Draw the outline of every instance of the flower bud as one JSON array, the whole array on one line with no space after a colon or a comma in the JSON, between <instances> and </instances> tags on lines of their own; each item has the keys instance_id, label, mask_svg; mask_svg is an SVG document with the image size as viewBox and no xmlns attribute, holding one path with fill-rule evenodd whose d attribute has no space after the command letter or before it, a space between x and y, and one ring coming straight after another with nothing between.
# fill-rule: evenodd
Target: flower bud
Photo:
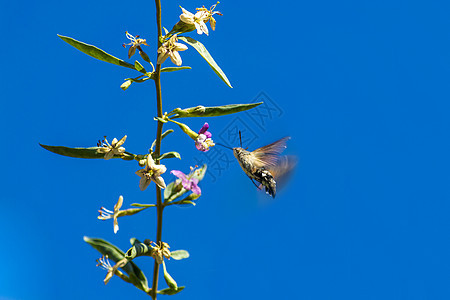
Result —
<instances>
[{"instance_id":1,"label":"flower bud","mask_svg":"<svg viewBox=\"0 0 450 300\"><path fill-rule=\"evenodd\" d=\"M119 87L125 91L126 90L127 90L132 83L132 81L130 80L128 80L124 82L124 83Z\"/></svg>"}]
</instances>

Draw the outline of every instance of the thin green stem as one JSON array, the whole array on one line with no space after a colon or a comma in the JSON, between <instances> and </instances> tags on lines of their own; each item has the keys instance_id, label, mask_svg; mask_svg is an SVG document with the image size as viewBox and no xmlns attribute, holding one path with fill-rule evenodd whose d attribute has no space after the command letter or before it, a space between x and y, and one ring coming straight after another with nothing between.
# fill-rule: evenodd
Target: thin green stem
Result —
<instances>
[{"instance_id":1,"label":"thin green stem","mask_svg":"<svg viewBox=\"0 0 450 300\"><path fill-rule=\"evenodd\" d=\"M157 225L156 242L158 245L161 240L162 236L162 229L163 211L164 207L162 201L161 190L159 186L156 186L156 197L157 219ZM161 118L163 116L162 101L161 84L160 77L161 65L157 63L155 73L155 78L154 78L156 90L157 110L157 116ZM162 36L161 13L161 4L160 0L155 0L156 8L156 18L158 34L158 49L161 45L160 38ZM153 300L156 300L157 296L158 285L159 269L159 265L155 260L152 286L151 295ZM163 124L162 122L158 121L156 138L155 153L158 158L160 154L161 144ZM159 164L159 160L156 160L155 164Z\"/></svg>"}]
</instances>

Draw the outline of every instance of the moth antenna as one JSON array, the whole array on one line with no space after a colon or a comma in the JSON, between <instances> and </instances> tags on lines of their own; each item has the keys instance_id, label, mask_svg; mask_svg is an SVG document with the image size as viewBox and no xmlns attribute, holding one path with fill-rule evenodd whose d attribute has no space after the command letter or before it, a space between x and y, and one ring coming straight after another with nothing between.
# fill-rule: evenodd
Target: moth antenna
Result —
<instances>
[{"instance_id":1,"label":"moth antenna","mask_svg":"<svg viewBox=\"0 0 450 300\"><path fill-rule=\"evenodd\" d=\"M239 129L239 133L240 145L241 149L242 147L242 141L241 136L241 132Z\"/></svg>"},{"instance_id":2,"label":"moth antenna","mask_svg":"<svg viewBox=\"0 0 450 300\"><path fill-rule=\"evenodd\" d=\"M220 143L215 143L215 145L217 145L227 148L231 150L233 150L233 148L227 146Z\"/></svg>"}]
</instances>

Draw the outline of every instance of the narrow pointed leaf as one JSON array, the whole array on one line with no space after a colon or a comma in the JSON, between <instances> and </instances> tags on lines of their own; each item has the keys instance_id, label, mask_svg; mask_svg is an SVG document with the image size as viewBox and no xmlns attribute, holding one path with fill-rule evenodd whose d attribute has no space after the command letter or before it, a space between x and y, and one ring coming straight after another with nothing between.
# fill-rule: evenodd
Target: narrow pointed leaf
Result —
<instances>
[{"instance_id":1,"label":"narrow pointed leaf","mask_svg":"<svg viewBox=\"0 0 450 300\"><path fill-rule=\"evenodd\" d=\"M135 66L111 55L100 49L92 45L81 42L74 39L66 36L58 35L61 39L77 49L82 52L99 60L104 61L109 63L136 70Z\"/></svg>"},{"instance_id":2,"label":"narrow pointed leaf","mask_svg":"<svg viewBox=\"0 0 450 300\"><path fill-rule=\"evenodd\" d=\"M189 37L178 37L178 39L183 41L187 43L196 49L199 54L204 58L216 74L231 88L233 88L232 87L228 79L225 74L217 64L212 57L204 45L198 41Z\"/></svg>"},{"instance_id":3,"label":"narrow pointed leaf","mask_svg":"<svg viewBox=\"0 0 450 300\"><path fill-rule=\"evenodd\" d=\"M168 67L162 68L160 72L171 72L183 70L187 69L191 69L191 67L187 66L184 66L180 67Z\"/></svg>"},{"instance_id":4,"label":"narrow pointed leaf","mask_svg":"<svg viewBox=\"0 0 450 300\"><path fill-rule=\"evenodd\" d=\"M60 155L77 158L94 159L103 159L106 155L103 153L97 153L97 149L100 147L78 148L73 148L62 146L52 146L40 144L40 146L49 151ZM127 160L133 160L136 155L126 152L124 152L122 157L118 155L114 155L113 158L121 158Z\"/></svg>"},{"instance_id":5,"label":"narrow pointed leaf","mask_svg":"<svg viewBox=\"0 0 450 300\"><path fill-rule=\"evenodd\" d=\"M154 204L146 204L135 203L131 204L131 206L136 207L156 207L156 205Z\"/></svg>"},{"instance_id":6,"label":"narrow pointed leaf","mask_svg":"<svg viewBox=\"0 0 450 300\"><path fill-rule=\"evenodd\" d=\"M159 160L171 158L176 158L181 159L181 157L179 153L174 151L170 152L168 152L161 155L157 158L154 158L155 160Z\"/></svg>"},{"instance_id":7,"label":"narrow pointed leaf","mask_svg":"<svg viewBox=\"0 0 450 300\"><path fill-rule=\"evenodd\" d=\"M177 287L179 288L175 290L174 289L168 288L161 290L157 291L158 294L165 295L174 295L180 292L186 287L183 286L179 286L181 287Z\"/></svg>"},{"instance_id":8,"label":"narrow pointed leaf","mask_svg":"<svg viewBox=\"0 0 450 300\"><path fill-rule=\"evenodd\" d=\"M161 140L162 140L168 135L173 132L175 131L171 129L170 129L166 131L161 135ZM155 147L156 143L157 140L155 139L152 144L150 148L151 150L152 152L154 147Z\"/></svg>"},{"instance_id":9,"label":"narrow pointed leaf","mask_svg":"<svg viewBox=\"0 0 450 300\"><path fill-rule=\"evenodd\" d=\"M262 104L264 102L257 102L259 103L239 104L232 104L220 106L215 106L209 107L199 106L187 108L185 109L177 108L168 114L172 119L186 117L209 117L222 116L236 113L248 110L256 107Z\"/></svg>"},{"instance_id":10,"label":"narrow pointed leaf","mask_svg":"<svg viewBox=\"0 0 450 300\"><path fill-rule=\"evenodd\" d=\"M171 258L176 259L174 260L179 260L188 258L190 256L188 251L184 250L174 250L176 251L171 251Z\"/></svg>"}]
</instances>

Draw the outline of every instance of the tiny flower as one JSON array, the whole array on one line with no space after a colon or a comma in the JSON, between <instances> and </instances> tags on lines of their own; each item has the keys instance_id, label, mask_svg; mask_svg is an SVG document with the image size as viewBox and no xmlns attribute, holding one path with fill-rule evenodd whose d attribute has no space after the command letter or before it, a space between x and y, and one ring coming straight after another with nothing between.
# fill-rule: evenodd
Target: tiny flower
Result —
<instances>
[{"instance_id":1,"label":"tiny flower","mask_svg":"<svg viewBox=\"0 0 450 300\"><path fill-rule=\"evenodd\" d=\"M145 168L137 171L136 174L141 177L140 181L139 186L142 191L146 189L149 185L152 180L161 188L167 188L163 178L160 175L166 172L167 168L163 165L156 165L153 159L149 153L146 160Z\"/></svg>"},{"instance_id":2,"label":"tiny flower","mask_svg":"<svg viewBox=\"0 0 450 300\"><path fill-rule=\"evenodd\" d=\"M131 41L131 43L125 44L123 44L124 49L127 45L130 45L131 46L128 53L128 58L131 58L135 53L136 49L140 50L139 51L144 53L141 47L139 46L144 45L148 46L147 42L146 44L146 39L142 39L138 37L140 36L138 35L135 37L127 32L126 33L127 38Z\"/></svg>"},{"instance_id":3,"label":"tiny flower","mask_svg":"<svg viewBox=\"0 0 450 300\"><path fill-rule=\"evenodd\" d=\"M164 256L166 259L170 259L171 255L169 248L170 248L168 244L164 242L160 242L160 244L153 243L154 245L153 250L151 256L154 257L154 258L158 264L162 264L163 262Z\"/></svg>"},{"instance_id":4,"label":"tiny flower","mask_svg":"<svg viewBox=\"0 0 450 300\"><path fill-rule=\"evenodd\" d=\"M211 140L212 134L208 131L207 131L209 127L209 123L205 123L202 127L198 133L197 139L195 140L195 144L197 149L203 152L205 152L209 151L209 148L215 145L212 139Z\"/></svg>"},{"instance_id":5,"label":"tiny flower","mask_svg":"<svg viewBox=\"0 0 450 300\"><path fill-rule=\"evenodd\" d=\"M186 10L182 7L180 6L183 12L180 16L180 20L185 23L188 24L194 25L196 29L198 34L200 34L204 33L208 36L208 29L205 23L206 22L207 22L210 16L209 15L209 11L200 9L194 14Z\"/></svg>"},{"instance_id":6,"label":"tiny flower","mask_svg":"<svg viewBox=\"0 0 450 300\"><path fill-rule=\"evenodd\" d=\"M108 258L108 255L105 255L100 258L96 261L98 262L97 266L107 271L107 274L104 280L105 285L107 284L114 274L116 274L121 277L125 276L122 272L117 269L124 266L127 264L127 259L123 259L118 262L113 266L111 266L111 264Z\"/></svg>"},{"instance_id":7,"label":"tiny flower","mask_svg":"<svg viewBox=\"0 0 450 300\"><path fill-rule=\"evenodd\" d=\"M177 35L174 35L158 49L158 55L157 64L161 64L169 57L170 57L172 62L177 66L181 66L182 62L181 55L177 52L179 51L183 51L187 50L187 46L183 44L177 42L178 40Z\"/></svg>"},{"instance_id":8,"label":"tiny flower","mask_svg":"<svg viewBox=\"0 0 450 300\"><path fill-rule=\"evenodd\" d=\"M195 172L191 172L191 173L187 175L182 172L178 170L172 170L171 173L172 174L179 178L184 189L192 191L194 194L201 195L201 190L197 183L199 182L198 178L192 178Z\"/></svg>"},{"instance_id":9,"label":"tiny flower","mask_svg":"<svg viewBox=\"0 0 450 300\"><path fill-rule=\"evenodd\" d=\"M114 207L114 211L111 211L103 207L99 210L100 216L99 214L98 219L105 220L113 218L114 230L114 234L115 232L116 234L119 229L118 221L117 218L118 218L121 211L120 210L123 204L123 196L121 195L118 200Z\"/></svg>"},{"instance_id":10,"label":"tiny flower","mask_svg":"<svg viewBox=\"0 0 450 300\"><path fill-rule=\"evenodd\" d=\"M111 159L115 155L120 155L125 152L125 148L121 147L124 143L127 137L126 134L123 138L118 141L115 137L110 145L105 136L103 141L99 141L96 145L100 148L98 150L97 148L97 153L103 153L105 154L104 159L107 160Z\"/></svg>"}]
</instances>

